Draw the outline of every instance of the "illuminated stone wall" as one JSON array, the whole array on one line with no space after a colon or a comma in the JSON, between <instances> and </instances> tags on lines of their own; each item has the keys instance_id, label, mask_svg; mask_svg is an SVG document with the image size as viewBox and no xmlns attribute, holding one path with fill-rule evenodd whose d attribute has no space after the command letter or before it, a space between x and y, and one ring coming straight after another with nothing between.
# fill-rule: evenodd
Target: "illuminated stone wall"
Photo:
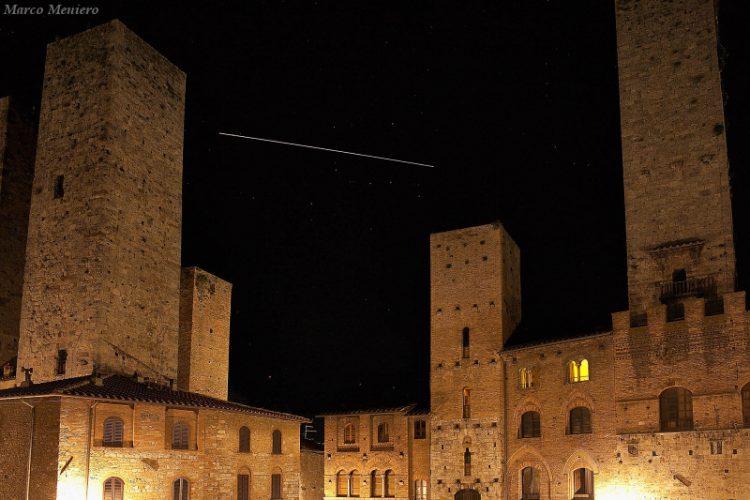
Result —
<instances>
[{"instance_id":1,"label":"illuminated stone wall","mask_svg":"<svg viewBox=\"0 0 750 500\"><path fill-rule=\"evenodd\" d=\"M458 489L473 488L490 498L498 498L502 495L503 433L504 426L502 365L498 354L520 319L520 254L518 248L503 227L498 223L433 234L430 239L431 277L431 355L430 367L431 417L431 498L451 498ZM469 389L470 414L463 418L463 389ZM471 454L471 470L465 475L464 456L467 448ZM468 336L468 348L464 349L464 331Z\"/></svg>"},{"instance_id":2,"label":"illuminated stone wall","mask_svg":"<svg viewBox=\"0 0 750 500\"><path fill-rule=\"evenodd\" d=\"M358 484L361 498L372 498L372 482L371 475L373 471L382 476L388 470L392 471L392 497L404 499L414 498L413 481L417 479L429 479L429 439L414 439L413 421L417 419L426 419L426 426L430 426L428 415L408 416L403 410L391 413L383 412L346 415L331 415L325 417L325 441L324 445L325 457L325 475L324 480L325 498L337 498L337 473L341 472L345 474L356 471L360 474ZM377 443L377 428L380 423L387 423L389 427L389 441L385 443ZM344 427L348 424L353 424L357 430L354 444L344 443Z\"/></svg>"},{"instance_id":3,"label":"illuminated stone wall","mask_svg":"<svg viewBox=\"0 0 750 500\"><path fill-rule=\"evenodd\" d=\"M145 403L101 402L80 398L56 398L26 399L28 403L36 405L36 421L33 448L31 498L38 500L76 500L84 497L88 469L89 500L101 499L104 480L117 476L125 482L125 498L129 500L153 500L171 498L172 482L180 476L190 482L190 498L205 500L236 497L237 473L248 473L251 477L251 499L271 499L271 474L282 474L282 496L284 500L298 500L300 487L299 422L235 412L206 409L192 410L168 408L162 405ZM3 452L0 456L3 478L0 482L0 499L24 499L29 440L30 408L21 401L0 401L0 431ZM125 432L123 449L102 447L101 437L103 421L111 415L123 419ZM170 415L191 422L190 450L171 450ZM251 433L251 453L238 453L238 431L241 426L249 426ZM276 428L282 432L282 455L272 455L272 433Z\"/></svg>"},{"instance_id":4,"label":"illuminated stone wall","mask_svg":"<svg viewBox=\"0 0 750 500\"><path fill-rule=\"evenodd\" d=\"M722 93L717 48L717 30L714 0L617 0L615 4L617 24L617 40L628 264L630 310L638 311L658 300L658 281L671 281L673 269L685 269L689 277L710 275L714 278L718 293L735 291L735 256L733 244L731 204ZM696 243L691 246L678 246L688 242Z\"/></svg>"},{"instance_id":5,"label":"illuminated stone wall","mask_svg":"<svg viewBox=\"0 0 750 500\"><path fill-rule=\"evenodd\" d=\"M325 492L324 479L325 475L323 450L319 450L305 449L303 446L300 452L300 500L323 500Z\"/></svg>"},{"instance_id":6,"label":"illuminated stone wall","mask_svg":"<svg viewBox=\"0 0 750 500\"><path fill-rule=\"evenodd\" d=\"M20 323L21 301L29 209L30 204L35 142L34 131L29 119L23 116L10 98L0 98L0 367L17 354Z\"/></svg>"},{"instance_id":7,"label":"illuminated stone wall","mask_svg":"<svg viewBox=\"0 0 750 500\"><path fill-rule=\"evenodd\" d=\"M228 386L230 320L231 312L231 284L196 267L182 269L180 304L180 333L178 355L178 385L180 389L227 400Z\"/></svg>"},{"instance_id":8,"label":"illuminated stone wall","mask_svg":"<svg viewBox=\"0 0 750 500\"><path fill-rule=\"evenodd\" d=\"M18 366L33 367L36 383L54 379L58 348L68 350L66 376L87 375L96 367L101 370L177 379L177 361L181 228L181 199L185 74L117 21L113 21L48 45L29 225Z\"/></svg>"}]
</instances>

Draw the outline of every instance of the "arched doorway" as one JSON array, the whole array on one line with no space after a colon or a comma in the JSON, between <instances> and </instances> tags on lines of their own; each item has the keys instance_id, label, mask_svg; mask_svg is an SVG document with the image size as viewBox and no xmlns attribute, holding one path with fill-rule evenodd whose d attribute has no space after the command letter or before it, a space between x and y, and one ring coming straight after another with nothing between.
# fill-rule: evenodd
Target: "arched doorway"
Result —
<instances>
[{"instance_id":1,"label":"arched doorway","mask_svg":"<svg viewBox=\"0 0 750 500\"><path fill-rule=\"evenodd\" d=\"M455 493L454 500L480 500L481 496L479 492L473 489L462 489Z\"/></svg>"}]
</instances>

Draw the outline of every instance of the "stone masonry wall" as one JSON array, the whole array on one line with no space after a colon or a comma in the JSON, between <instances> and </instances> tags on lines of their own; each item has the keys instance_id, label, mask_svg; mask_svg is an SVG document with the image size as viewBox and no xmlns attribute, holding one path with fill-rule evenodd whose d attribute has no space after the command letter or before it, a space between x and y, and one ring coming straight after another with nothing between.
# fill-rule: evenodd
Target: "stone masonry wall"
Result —
<instances>
[{"instance_id":1,"label":"stone masonry wall","mask_svg":"<svg viewBox=\"0 0 750 500\"><path fill-rule=\"evenodd\" d=\"M185 75L116 20L48 45L28 240L18 365L34 368L34 380L38 382L56 378L55 365L58 349L68 350L66 376L86 375L94 369L130 373L136 371L150 377L177 378L177 361L181 227L181 194Z\"/></svg>"},{"instance_id":2,"label":"stone masonry wall","mask_svg":"<svg viewBox=\"0 0 750 500\"><path fill-rule=\"evenodd\" d=\"M431 402L431 498L450 498L460 489L473 488L490 498L500 498L502 493L503 435L503 398L502 367L498 353L520 319L520 255L516 245L499 223L431 235L431 375L430 380ZM469 390L470 414L465 417L462 410L464 389ZM465 471L464 456L467 449L471 454L471 471ZM468 349L463 349L465 331L468 335Z\"/></svg>"},{"instance_id":3,"label":"stone masonry wall","mask_svg":"<svg viewBox=\"0 0 750 500\"><path fill-rule=\"evenodd\" d=\"M729 178L722 94L717 47L717 31L714 0L616 0L617 38L628 263L628 285L631 310L639 311L659 299L655 282L672 280L672 270L685 269L689 277L707 275L715 276L718 293L734 291L735 270ZM671 242L683 242L702 239L701 244L691 250L658 252L656 247Z\"/></svg>"},{"instance_id":4,"label":"stone masonry wall","mask_svg":"<svg viewBox=\"0 0 750 500\"><path fill-rule=\"evenodd\" d=\"M300 500L323 500L324 496L324 479L325 475L324 466L324 456L322 450L312 450L303 448L300 452Z\"/></svg>"},{"instance_id":5,"label":"stone masonry wall","mask_svg":"<svg viewBox=\"0 0 750 500\"><path fill-rule=\"evenodd\" d=\"M228 385L231 297L232 285L198 268L190 267L182 269L180 304L180 330L178 362L178 385L181 390L195 392L222 399L227 399Z\"/></svg>"},{"instance_id":6,"label":"stone masonry wall","mask_svg":"<svg viewBox=\"0 0 750 500\"><path fill-rule=\"evenodd\" d=\"M25 403L21 401L0 401L0 498L7 500L22 500L27 498L26 491L28 485L29 498L43 500L55 498L57 481L57 458L59 438L59 415L60 403L57 398L38 398L29 400ZM31 473L31 480L27 481L29 466ZM28 457L31 449L31 461ZM34 432L32 433L32 420Z\"/></svg>"},{"instance_id":7,"label":"stone masonry wall","mask_svg":"<svg viewBox=\"0 0 750 500\"><path fill-rule=\"evenodd\" d=\"M35 131L29 120L16 108L13 100L7 97L0 99L0 366L17 355L20 321L21 301L28 221L31 193L35 140Z\"/></svg>"},{"instance_id":8,"label":"stone masonry wall","mask_svg":"<svg viewBox=\"0 0 750 500\"><path fill-rule=\"evenodd\" d=\"M58 498L83 498L86 484L86 467L90 473L88 484L90 500L101 500L104 480L117 476L125 482L125 497L129 500L159 500L171 497L172 482L179 477L186 478L190 485L190 498L198 500L231 499L236 498L237 474L246 473L251 475L251 498L255 500L271 499L271 474L282 474L282 496L284 500L299 500L300 477L299 422L234 412L205 409L194 410L179 409L179 416L191 423L191 447L187 450L172 450L170 443L170 409L158 404L140 403L98 403L85 399L63 398L60 407L60 452L55 458L60 474L57 486ZM102 447L100 438L103 421L109 416L119 416L124 422L126 447L121 448ZM238 434L240 426L248 426L251 432L251 453L238 452ZM282 455L272 455L272 433L276 428L282 432ZM89 461L86 461L90 421L93 421ZM39 496L40 500L53 499L54 496Z\"/></svg>"}]
</instances>

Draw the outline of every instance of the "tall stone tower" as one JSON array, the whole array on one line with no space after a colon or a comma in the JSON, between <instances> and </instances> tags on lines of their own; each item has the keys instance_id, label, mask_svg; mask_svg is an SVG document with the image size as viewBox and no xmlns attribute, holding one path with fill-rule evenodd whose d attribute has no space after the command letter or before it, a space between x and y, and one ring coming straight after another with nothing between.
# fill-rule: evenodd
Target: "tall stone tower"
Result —
<instances>
[{"instance_id":1,"label":"tall stone tower","mask_svg":"<svg viewBox=\"0 0 750 500\"><path fill-rule=\"evenodd\" d=\"M231 300L232 284L196 267L187 267L182 270L181 282L178 387L182 390L194 392L222 399L227 399L228 393L229 338L230 332Z\"/></svg>"},{"instance_id":2,"label":"tall stone tower","mask_svg":"<svg viewBox=\"0 0 750 500\"><path fill-rule=\"evenodd\" d=\"M721 82L717 49L717 26L714 0L616 0L617 36L627 241L629 303L631 311L638 313L659 302L678 305L684 296L703 296L710 300L735 289L735 259Z\"/></svg>"},{"instance_id":3,"label":"tall stone tower","mask_svg":"<svg viewBox=\"0 0 750 500\"><path fill-rule=\"evenodd\" d=\"M48 45L28 234L18 366L32 369L35 382L92 373L93 369L176 379L177 371L181 227L181 195L185 85L185 74L116 20Z\"/></svg>"},{"instance_id":4,"label":"tall stone tower","mask_svg":"<svg viewBox=\"0 0 750 500\"><path fill-rule=\"evenodd\" d=\"M33 172L34 144L34 130L30 123L16 107L9 97L0 99L0 366L16 356L18 347L21 307L21 301L28 220Z\"/></svg>"},{"instance_id":5,"label":"tall stone tower","mask_svg":"<svg viewBox=\"0 0 750 500\"><path fill-rule=\"evenodd\" d=\"M517 246L500 224L491 224L430 235L431 269L431 466L432 498L451 498L458 490L481 489L482 497L501 498L502 491L503 438L503 372L498 353L520 320L520 254Z\"/></svg>"}]
</instances>

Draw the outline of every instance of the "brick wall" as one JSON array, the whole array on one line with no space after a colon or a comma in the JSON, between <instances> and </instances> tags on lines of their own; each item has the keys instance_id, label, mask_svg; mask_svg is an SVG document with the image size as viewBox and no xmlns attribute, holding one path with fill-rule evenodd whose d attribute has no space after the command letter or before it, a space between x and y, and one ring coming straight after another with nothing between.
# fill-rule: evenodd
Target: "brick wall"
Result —
<instances>
[{"instance_id":1,"label":"brick wall","mask_svg":"<svg viewBox=\"0 0 750 500\"><path fill-rule=\"evenodd\" d=\"M181 192L185 75L116 20L48 46L29 227L18 365L33 367L36 382L53 379L58 348L68 350L67 376L90 374L95 364L102 370L176 378L180 265Z\"/></svg>"},{"instance_id":2,"label":"brick wall","mask_svg":"<svg viewBox=\"0 0 750 500\"><path fill-rule=\"evenodd\" d=\"M223 399L227 398L228 384L229 345L232 285L196 267L182 269L180 305L180 336L179 343L178 384L181 389Z\"/></svg>"},{"instance_id":3,"label":"brick wall","mask_svg":"<svg viewBox=\"0 0 750 500\"><path fill-rule=\"evenodd\" d=\"M324 467L324 455L322 450L312 450L303 448L300 452L300 500L322 500L324 496L324 478L325 474Z\"/></svg>"}]
</instances>

